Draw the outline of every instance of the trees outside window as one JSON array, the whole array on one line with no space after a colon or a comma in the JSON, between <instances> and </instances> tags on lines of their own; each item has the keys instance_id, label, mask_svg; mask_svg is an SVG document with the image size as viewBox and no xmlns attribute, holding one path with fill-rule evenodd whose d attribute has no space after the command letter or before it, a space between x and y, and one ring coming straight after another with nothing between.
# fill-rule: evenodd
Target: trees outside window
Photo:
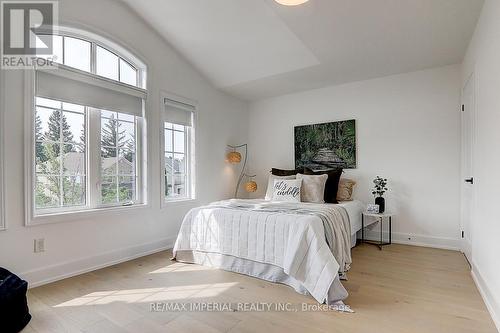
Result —
<instances>
[{"instance_id":1,"label":"trees outside window","mask_svg":"<svg viewBox=\"0 0 500 333\"><path fill-rule=\"evenodd\" d=\"M26 181L27 224L36 224L63 217L63 213L97 209L115 206L142 204L146 201L145 191L140 191L144 175L142 171L145 143L142 139L144 108L147 92L145 88L146 65L128 51L98 35L78 29L59 27L57 35L38 35L44 38L52 38L58 67L50 69L35 67L26 73L26 91L31 92L28 97L29 115L25 128L30 128L31 139L27 145Z\"/></svg>"},{"instance_id":2,"label":"trees outside window","mask_svg":"<svg viewBox=\"0 0 500 333\"><path fill-rule=\"evenodd\" d=\"M40 208L67 207L86 205L86 188L85 184L86 176L85 163L86 159L85 154L85 107L37 97L36 102L35 127L35 158L36 168L35 207ZM76 135L79 139L74 141ZM71 125L67 119L71 119Z\"/></svg>"},{"instance_id":3,"label":"trees outside window","mask_svg":"<svg viewBox=\"0 0 500 333\"><path fill-rule=\"evenodd\" d=\"M164 195L166 199L177 199L188 198L189 194L188 173L188 166L187 159L188 153L187 149L188 133L188 129L186 126L165 122L164 127L165 148L164 157L165 172L164 176L165 184L165 191Z\"/></svg>"},{"instance_id":4,"label":"trees outside window","mask_svg":"<svg viewBox=\"0 0 500 333\"><path fill-rule=\"evenodd\" d=\"M137 198L137 184L138 176L136 170L136 116L115 112L95 110L91 111L86 107L43 98L36 98L35 129L35 157L36 169L35 206L39 209L82 206L86 205L87 200L86 196L87 190L86 180L89 176L86 170L86 162L88 158L86 152L86 135L87 131L96 132L96 129L87 128L86 116L88 112L95 112L99 113L101 121L99 132L101 137L100 144L101 168L100 177L101 189L99 202L105 205L134 202Z\"/></svg>"},{"instance_id":5,"label":"trees outside window","mask_svg":"<svg viewBox=\"0 0 500 333\"><path fill-rule=\"evenodd\" d=\"M136 200L136 184L137 180L136 167L136 123L134 117L128 115L106 111L101 113L101 200L103 204L118 203L124 203Z\"/></svg>"}]
</instances>

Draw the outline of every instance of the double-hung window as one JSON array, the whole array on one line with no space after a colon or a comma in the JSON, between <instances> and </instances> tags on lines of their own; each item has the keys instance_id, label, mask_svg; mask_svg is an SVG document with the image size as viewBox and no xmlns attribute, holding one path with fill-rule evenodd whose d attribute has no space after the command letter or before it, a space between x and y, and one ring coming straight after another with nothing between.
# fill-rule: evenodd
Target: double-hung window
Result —
<instances>
[{"instance_id":1,"label":"double-hung window","mask_svg":"<svg viewBox=\"0 0 500 333\"><path fill-rule=\"evenodd\" d=\"M176 99L164 97L163 100L164 104L163 125L162 131L164 140L163 139L164 156L163 160L164 168L163 196L165 202L183 200L194 199L194 183L193 179L194 171L193 163L194 149L194 125L195 103L187 101L180 101L180 97Z\"/></svg>"},{"instance_id":2,"label":"double-hung window","mask_svg":"<svg viewBox=\"0 0 500 333\"><path fill-rule=\"evenodd\" d=\"M132 65L133 61L120 56L118 52L99 42L78 37L61 35L54 36L55 50L59 63L58 68L35 68L26 79L30 82L29 129L32 139L29 148L28 192L29 211L27 223L34 223L54 214L143 204L147 201L143 185L145 176L144 160L145 154L144 125L144 106L147 93L142 84L145 73L145 65Z\"/></svg>"}]
</instances>

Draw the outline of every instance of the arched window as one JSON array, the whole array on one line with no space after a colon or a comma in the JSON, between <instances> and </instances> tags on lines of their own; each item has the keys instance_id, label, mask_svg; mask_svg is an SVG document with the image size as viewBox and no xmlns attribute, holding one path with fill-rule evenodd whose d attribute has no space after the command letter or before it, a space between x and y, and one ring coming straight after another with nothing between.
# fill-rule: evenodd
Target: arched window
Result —
<instances>
[{"instance_id":1,"label":"arched window","mask_svg":"<svg viewBox=\"0 0 500 333\"><path fill-rule=\"evenodd\" d=\"M29 147L28 194L29 211L27 224L47 223L66 213L139 205L146 203L146 195L142 189L145 177L144 158L145 154L144 125L144 106L147 95L146 86L146 66L128 50L111 41L94 34L74 29L60 28L57 35L38 35L39 39L53 38L53 56L58 68L38 67L29 72L27 81L29 85L29 129L32 139Z\"/></svg>"},{"instance_id":2,"label":"arched window","mask_svg":"<svg viewBox=\"0 0 500 333\"><path fill-rule=\"evenodd\" d=\"M143 62L126 49L119 45L98 35L88 32L73 28L59 27L57 35L48 35L41 33L37 36L42 42L49 38L52 39L53 54L48 56L46 55L39 55L39 57L51 58L56 63L94 74L133 86L145 88L146 71L146 67Z\"/></svg>"}]
</instances>

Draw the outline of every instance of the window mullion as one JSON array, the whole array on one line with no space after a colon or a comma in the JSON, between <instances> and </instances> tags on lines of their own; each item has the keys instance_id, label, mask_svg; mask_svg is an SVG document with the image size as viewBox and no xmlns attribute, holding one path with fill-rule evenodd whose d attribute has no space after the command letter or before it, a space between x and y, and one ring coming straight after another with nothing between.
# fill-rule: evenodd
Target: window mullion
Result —
<instances>
[{"instance_id":1,"label":"window mullion","mask_svg":"<svg viewBox=\"0 0 500 333\"><path fill-rule=\"evenodd\" d=\"M134 122L135 126L135 161L134 183L135 185L135 198L137 202L145 202L146 195L145 192L144 179L142 178L143 172L143 167L142 163L143 159L143 142L142 137L143 133L141 129L141 120L136 117Z\"/></svg>"},{"instance_id":2,"label":"window mullion","mask_svg":"<svg viewBox=\"0 0 500 333\"><path fill-rule=\"evenodd\" d=\"M97 208L100 204L100 188L101 184L100 165L101 146L100 145L100 131L101 124L99 111L93 108L87 107L87 136L87 144L88 148L86 151L88 163L87 171L88 179L88 205L92 208Z\"/></svg>"},{"instance_id":3,"label":"window mullion","mask_svg":"<svg viewBox=\"0 0 500 333\"><path fill-rule=\"evenodd\" d=\"M191 186L189 178L191 174L190 164L190 160L189 135L189 129L186 125L184 128L184 153L185 167L184 174L185 192L187 197L191 199Z\"/></svg>"},{"instance_id":4,"label":"window mullion","mask_svg":"<svg viewBox=\"0 0 500 333\"><path fill-rule=\"evenodd\" d=\"M175 138L173 128L172 129L170 132L172 144L172 150L171 155L172 153L172 159L171 163L170 172L171 191L171 195L175 194L175 152L174 154L175 148Z\"/></svg>"},{"instance_id":5,"label":"window mullion","mask_svg":"<svg viewBox=\"0 0 500 333\"><path fill-rule=\"evenodd\" d=\"M96 54L97 50L96 45L93 41L91 44L91 54L90 65L90 69L91 73L96 74L96 62L97 56Z\"/></svg>"},{"instance_id":6,"label":"window mullion","mask_svg":"<svg viewBox=\"0 0 500 333\"><path fill-rule=\"evenodd\" d=\"M118 81L121 82L121 59L122 58L118 57Z\"/></svg>"},{"instance_id":7,"label":"window mullion","mask_svg":"<svg viewBox=\"0 0 500 333\"><path fill-rule=\"evenodd\" d=\"M120 204L119 183L119 174L120 170L119 165L119 139L120 135L119 132L120 126L120 122L117 115L115 127L116 125L115 132L116 136L115 141L115 155L116 153L115 160L115 166L116 164L115 174L116 188L115 186L116 191L116 195L115 200L116 198L116 203Z\"/></svg>"},{"instance_id":8,"label":"window mullion","mask_svg":"<svg viewBox=\"0 0 500 333\"><path fill-rule=\"evenodd\" d=\"M60 207L64 207L64 194L63 179L64 169L63 171L64 163L63 164L64 159L63 155L64 153L63 122L63 116L64 116L63 112L62 103L60 103L59 118L59 136L60 134L59 141L59 164L60 162L59 169L59 193L60 197L59 199L60 203Z\"/></svg>"},{"instance_id":9,"label":"window mullion","mask_svg":"<svg viewBox=\"0 0 500 333\"><path fill-rule=\"evenodd\" d=\"M62 40L62 59L61 63L64 64L65 64L65 38L63 35Z\"/></svg>"}]
</instances>

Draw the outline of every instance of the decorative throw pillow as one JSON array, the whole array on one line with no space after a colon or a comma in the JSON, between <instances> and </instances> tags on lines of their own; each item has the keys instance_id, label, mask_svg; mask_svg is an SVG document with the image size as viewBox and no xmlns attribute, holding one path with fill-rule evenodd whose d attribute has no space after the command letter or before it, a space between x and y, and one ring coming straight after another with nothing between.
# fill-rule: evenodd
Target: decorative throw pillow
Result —
<instances>
[{"instance_id":1,"label":"decorative throw pillow","mask_svg":"<svg viewBox=\"0 0 500 333\"><path fill-rule=\"evenodd\" d=\"M301 202L320 203L325 203L324 199L325 187L328 175L311 175L297 174L297 180L302 179L301 198Z\"/></svg>"},{"instance_id":2,"label":"decorative throw pillow","mask_svg":"<svg viewBox=\"0 0 500 333\"><path fill-rule=\"evenodd\" d=\"M353 180L345 178L341 178L339 182L338 190L337 195L337 200L340 201L353 201L352 197L353 189L356 184L357 183Z\"/></svg>"},{"instance_id":3,"label":"decorative throw pillow","mask_svg":"<svg viewBox=\"0 0 500 333\"><path fill-rule=\"evenodd\" d=\"M273 194L272 201L283 201L296 202L300 202L301 198L301 192L302 180L294 179L290 180L282 179L274 179Z\"/></svg>"},{"instance_id":4,"label":"decorative throw pillow","mask_svg":"<svg viewBox=\"0 0 500 333\"><path fill-rule=\"evenodd\" d=\"M340 178L342 173L342 169L337 169L322 171L314 171L310 169L306 168L304 174L309 175L316 175L327 174L328 178L326 182L324 195L324 199L326 203L338 203L337 198L338 186Z\"/></svg>"},{"instance_id":5,"label":"decorative throw pillow","mask_svg":"<svg viewBox=\"0 0 500 333\"><path fill-rule=\"evenodd\" d=\"M295 175L299 173L303 173L303 168L298 168L294 170L286 170L282 169L272 168L271 172L273 175L280 176L290 176Z\"/></svg>"},{"instance_id":6,"label":"decorative throw pillow","mask_svg":"<svg viewBox=\"0 0 500 333\"><path fill-rule=\"evenodd\" d=\"M296 177L295 175L287 176L277 176L270 174L272 175L269 175L267 188L265 198L265 200L272 200L273 195L274 181L274 180L279 179L286 179L284 180L296 179Z\"/></svg>"}]
</instances>

